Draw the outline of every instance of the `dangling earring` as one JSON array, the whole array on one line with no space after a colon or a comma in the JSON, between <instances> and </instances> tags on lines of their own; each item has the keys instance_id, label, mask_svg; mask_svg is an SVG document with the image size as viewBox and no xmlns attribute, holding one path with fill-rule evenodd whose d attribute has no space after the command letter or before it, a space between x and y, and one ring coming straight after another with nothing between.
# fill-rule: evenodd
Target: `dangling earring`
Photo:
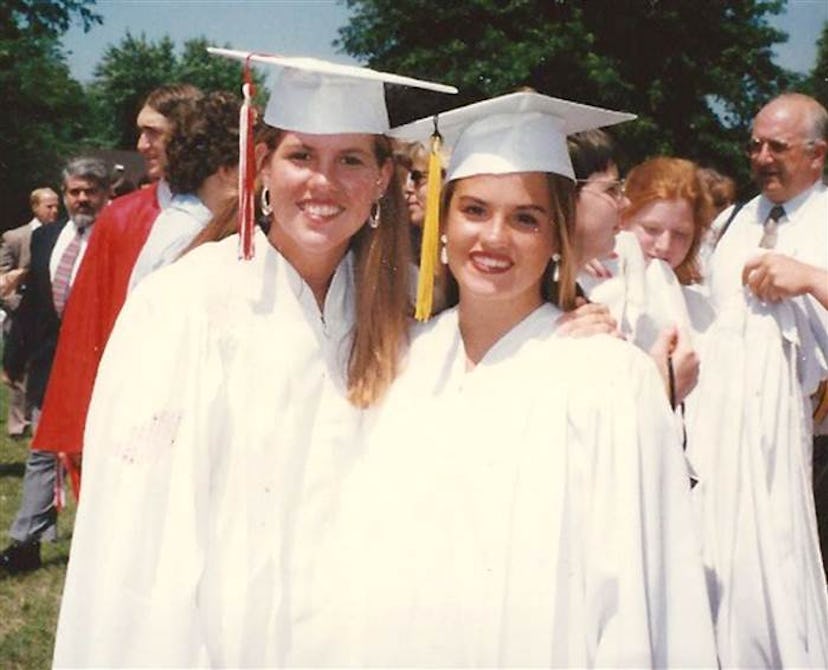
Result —
<instances>
[{"instance_id":1,"label":"dangling earring","mask_svg":"<svg viewBox=\"0 0 828 670\"><path fill-rule=\"evenodd\" d=\"M447 242L447 237L445 233L440 236L441 245L440 254L440 262L444 265L448 265Z\"/></svg>"},{"instance_id":2,"label":"dangling earring","mask_svg":"<svg viewBox=\"0 0 828 670\"><path fill-rule=\"evenodd\" d=\"M372 205L368 220L368 225L373 229L377 229L380 223L381 209L379 200L377 200Z\"/></svg>"},{"instance_id":3,"label":"dangling earring","mask_svg":"<svg viewBox=\"0 0 828 670\"><path fill-rule=\"evenodd\" d=\"M552 274L552 278L554 282L558 282L560 277L560 264L561 256L557 253L552 253L551 259L553 266Z\"/></svg>"},{"instance_id":4,"label":"dangling earring","mask_svg":"<svg viewBox=\"0 0 828 670\"><path fill-rule=\"evenodd\" d=\"M260 205L262 213L266 216L270 216L272 214L273 210L271 203L270 204L269 190L267 186L264 186L261 191L260 198Z\"/></svg>"}]
</instances>

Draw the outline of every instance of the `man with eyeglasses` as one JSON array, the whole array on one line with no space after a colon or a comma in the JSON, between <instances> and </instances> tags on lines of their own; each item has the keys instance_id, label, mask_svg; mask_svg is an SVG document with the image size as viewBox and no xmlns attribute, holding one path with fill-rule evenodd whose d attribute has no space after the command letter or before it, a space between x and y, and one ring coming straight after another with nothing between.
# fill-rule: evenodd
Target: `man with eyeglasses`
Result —
<instances>
[{"instance_id":1,"label":"man with eyeglasses","mask_svg":"<svg viewBox=\"0 0 828 670\"><path fill-rule=\"evenodd\" d=\"M695 406L688 421L689 457L702 481L694 492L702 525L703 556L707 569L721 665L725 667L828 667L828 591L820 557L811 477L813 423L811 397L828 375L828 191L822 181L828 126L828 113L816 100L801 94L784 94L770 101L755 117L747 152L760 194L742 207L723 236L712 257L710 286L716 317L700 349L701 369Z\"/></svg>"}]
</instances>

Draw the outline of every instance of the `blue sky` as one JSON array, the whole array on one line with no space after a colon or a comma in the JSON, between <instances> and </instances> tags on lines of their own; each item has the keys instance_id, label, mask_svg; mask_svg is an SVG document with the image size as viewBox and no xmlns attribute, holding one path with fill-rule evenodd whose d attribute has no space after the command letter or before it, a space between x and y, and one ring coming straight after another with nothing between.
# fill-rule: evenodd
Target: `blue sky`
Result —
<instances>
[{"instance_id":1,"label":"blue sky","mask_svg":"<svg viewBox=\"0 0 828 670\"><path fill-rule=\"evenodd\" d=\"M98 0L96 11L103 16L104 24L84 34L80 26L74 26L64 37L63 43L68 53L68 63L75 78L83 82L89 81L107 46L119 43L128 30L136 36L144 33L149 40L157 40L168 34L179 47L188 38L204 36L218 44L228 43L237 48L297 55L317 56L345 63L356 62L346 54L338 54L331 43L337 36L337 29L348 22L348 11L343 2L335 0ZM787 68L805 73L814 67L816 55L816 43L823 25L828 19L828 0L789 0L786 14L774 18L773 24L789 34L789 41L776 48L777 62Z\"/></svg>"}]
</instances>

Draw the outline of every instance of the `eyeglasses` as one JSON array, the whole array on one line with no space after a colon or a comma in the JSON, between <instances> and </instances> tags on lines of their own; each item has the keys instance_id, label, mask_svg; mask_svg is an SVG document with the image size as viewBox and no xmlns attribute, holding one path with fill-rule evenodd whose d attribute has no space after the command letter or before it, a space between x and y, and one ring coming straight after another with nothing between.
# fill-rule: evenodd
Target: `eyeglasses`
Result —
<instances>
[{"instance_id":1,"label":"eyeglasses","mask_svg":"<svg viewBox=\"0 0 828 670\"><path fill-rule=\"evenodd\" d=\"M407 178L411 180L415 187L418 187L427 181L428 177L428 171L414 170L409 170ZM441 169L441 178L445 178L446 173L445 169Z\"/></svg>"},{"instance_id":2,"label":"eyeglasses","mask_svg":"<svg viewBox=\"0 0 828 670\"><path fill-rule=\"evenodd\" d=\"M796 146L802 145L809 146L813 146L814 141L807 141L792 143L787 142L783 140L769 139L751 138L745 148L747 155L751 157L757 156L761 153L764 146L767 146L769 152L772 156L777 157L783 155Z\"/></svg>"},{"instance_id":3,"label":"eyeglasses","mask_svg":"<svg viewBox=\"0 0 828 670\"><path fill-rule=\"evenodd\" d=\"M615 180L601 180L577 179L576 183L585 185L590 184L595 185L596 189L581 188L580 192L590 193L600 196L605 196L610 198L616 203L622 201L625 196L625 180L621 179Z\"/></svg>"}]
</instances>

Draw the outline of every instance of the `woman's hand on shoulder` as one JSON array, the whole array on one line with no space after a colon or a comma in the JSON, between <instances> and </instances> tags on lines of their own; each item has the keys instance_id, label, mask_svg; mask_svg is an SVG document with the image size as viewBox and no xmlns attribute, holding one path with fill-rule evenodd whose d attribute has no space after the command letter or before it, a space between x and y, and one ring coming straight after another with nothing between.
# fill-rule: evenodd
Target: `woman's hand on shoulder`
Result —
<instances>
[{"instance_id":1,"label":"woman's hand on shoulder","mask_svg":"<svg viewBox=\"0 0 828 670\"><path fill-rule=\"evenodd\" d=\"M565 313L558 318L556 331L558 335L569 337L586 337L599 334L609 334L623 339L623 335L618 330L616 321L612 316L606 306L598 303L590 303L582 298L576 298L576 309Z\"/></svg>"}]
</instances>

